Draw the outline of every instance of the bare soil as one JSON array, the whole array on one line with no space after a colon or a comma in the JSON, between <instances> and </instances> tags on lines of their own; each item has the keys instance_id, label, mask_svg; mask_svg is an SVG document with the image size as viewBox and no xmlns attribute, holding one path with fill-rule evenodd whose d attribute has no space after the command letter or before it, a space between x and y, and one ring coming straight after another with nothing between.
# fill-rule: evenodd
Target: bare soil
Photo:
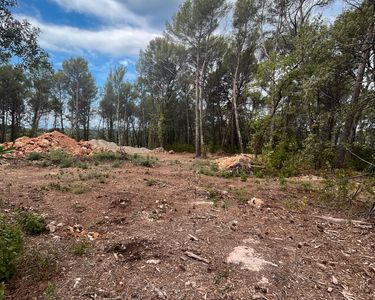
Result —
<instances>
[{"instance_id":1,"label":"bare soil","mask_svg":"<svg viewBox=\"0 0 375 300\"><path fill-rule=\"evenodd\" d=\"M75 169L44 168L19 160L9 160L0 165L0 213L11 215L16 208L31 210L44 215L48 223L58 224L54 231L38 236L25 236L24 258L32 251L38 251L44 259L36 266L32 259L21 259L16 275L7 286L9 300L31 299L212 299L375 299L375 245L374 226L359 226L355 223L330 222L316 216L347 217L341 213L329 213L315 203L315 190L304 190L297 181L282 185L276 180L249 178L246 183L237 178L228 179L201 175L192 169L193 156L186 154L155 154L161 161L155 168L144 168L125 161L120 168L113 168L111 164L91 165L87 170ZM260 210L246 203L254 197L262 199L266 202ZM64 186L84 186L83 193L77 194L67 191ZM286 203L299 203L303 198L306 205L293 209L287 208ZM198 258L193 258L186 253L193 253Z\"/></svg>"}]
</instances>

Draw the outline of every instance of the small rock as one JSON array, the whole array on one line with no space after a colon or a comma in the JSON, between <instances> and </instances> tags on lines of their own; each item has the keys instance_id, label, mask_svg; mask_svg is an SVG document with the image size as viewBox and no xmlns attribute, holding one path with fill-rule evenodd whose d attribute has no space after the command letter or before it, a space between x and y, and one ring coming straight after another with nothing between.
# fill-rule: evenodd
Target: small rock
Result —
<instances>
[{"instance_id":1,"label":"small rock","mask_svg":"<svg viewBox=\"0 0 375 300\"><path fill-rule=\"evenodd\" d=\"M253 198L249 201L249 204L253 207L257 209L260 209L264 207L265 203L262 199L256 198L255 197Z\"/></svg>"},{"instance_id":2,"label":"small rock","mask_svg":"<svg viewBox=\"0 0 375 300\"><path fill-rule=\"evenodd\" d=\"M337 285L338 285L338 279L333 275L331 280L332 284Z\"/></svg>"},{"instance_id":3,"label":"small rock","mask_svg":"<svg viewBox=\"0 0 375 300\"><path fill-rule=\"evenodd\" d=\"M78 224L77 224L73 226L73 231L76 232L82 232L84 228L83 227L82 225Z\"/></svg>"},{"instance_id":4,"label":"small rock","mask_svg":"<svg viewBox=\"0 0 375 300\"><path fill-rule=\"evenodd\" d=\"M81 278L75 278L74 284L73 288L76 288L79 284L81 280Z\"/></svg>"},{"instance_id":5,"label":"small rock","mask_svg":"<svg viewBox=\"0 0 375 300\"><path fill-rule=\"evenodd\" d=\"M231 229L235 231L236 229L237 231L238 225L238 221L235 221L235 220L231 222L230 227Z\"/></svg>"},{"instance_id":6,"label":"small rock","mask_svg":"<svg viewBox=\"0 0 375 300\"><path fill-rule=\"evenodd\" d=\"M172 155L176 153L172 150L171 149L168 153Z\"/></svg>"},{"instance_id":7,"label":"small rock","mask_svg":"<svg viewBox=\"0 0 375 300\"><path fill-rule=\"evenodd\" d=\"M160 263L160 260L152 259L145 262L148 264L155 264L156 265Z\"/></svg>"},{"instance_id":8,"label":"small rock","mask_svg":"<svg viewBox=\"0 0 375 300\"><path fill-rule=\"evenodd\" d=\"M328 287L327 290L328 293L330 293L334 290L333 289L332 287Z\"/></svg>"}]
</instances>

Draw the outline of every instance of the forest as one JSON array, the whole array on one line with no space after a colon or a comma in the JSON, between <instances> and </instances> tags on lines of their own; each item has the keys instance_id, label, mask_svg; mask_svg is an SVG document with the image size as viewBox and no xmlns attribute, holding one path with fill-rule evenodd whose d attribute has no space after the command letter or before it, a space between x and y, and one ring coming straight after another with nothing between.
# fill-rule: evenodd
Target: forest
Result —
<instances>
[{"instance_id":1,"label":"forest","mask_svg":"<svg viewBox=\"0 0 375 300\"><path fill-rule=\"evenodd\" d=\"M98 137L124 145L144 146L149 148L162 147L179 151L195 151L197 157L216 151L263 154L272 152L280 165L282 161L303 159L305 164L318 169L326 165L341 167L350 165L362 169L374 160L375 136L375 106L374 83L375 76L374 1L346 1L347 8L330 24L320 16L332 1L324 0L273 1L261 0L239 0L232 5L224 1L197 1L189 0L184 2L171 20L167 22L163 36L155 38L141 53L137 64L138 78L133 82L126 82L126 67L120 66L111 71L104 87L98 87L84 57L74 57L63 62L61 70L53 70L49 61L48 54L38 47L38 30L25 21L21 22L13 18L10 11L16 1L2 1L1 8L2 26L1 39L0 100L1 131L0 142L14 140L21 135L35 136L42 130L57 128L70 134L78 140Z\"/></svg>"},{"instance_id":2,"label":"forest","mask_svg":"<svg viewBox=\"0 0 375 300\"><path fill-rule=\"evenodd\" d=\"M0 300L57 300L61 299L124 300L153 299L168 300L276 300L311 299L374 300L375 294L375 0L117 0L69 0L27 1L29 21L18 13L22 0L0 0ZM100 49L77 57L83 48L54 50L55 44L45 44L46 24L54 42L60 37L62 28L82 40L100 30L106 41L117 41L119 26L139 44L140 31L145 45L137 49L136 69L112 53L117 59L106 63ZM167 22L151 38L147 30L156 15L158 19ZM96 66L93 56L101 56L102 65ZM130 28L122 17L137 21ZM64 42L70 47L69 36L64 36ZM98 67L106 73L98 76ZM163 11L170 7L170 16Z\"/></svg>"}]
</instances>

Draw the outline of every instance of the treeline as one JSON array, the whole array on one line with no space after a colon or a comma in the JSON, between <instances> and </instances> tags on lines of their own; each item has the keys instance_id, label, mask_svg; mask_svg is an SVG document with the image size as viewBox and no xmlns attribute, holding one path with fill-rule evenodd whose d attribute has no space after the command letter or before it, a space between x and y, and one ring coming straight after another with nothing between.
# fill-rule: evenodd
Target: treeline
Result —
<instances>
[{"instance_id":1,"label":"treeline","mask_svg":"<svg viewBox=\"0 0 375 300\"><path fill-rule=\"evenodd\" d=\"M332 1L324 0L237 0L232 6L224 0L186 0L165 28L164 35L151 41L146 49L141 52L137 67L138 77L134 83L125 82L126 68L118 67L111 71L100 95L84 58L72 58L64 63L61 70L54 72L48 65L48 61L23 69L3 63L0 72L0 106L2 118L1 141L6 138L5 130L9 125L11 139L18 137L20 128L31 127L30 134L36 134L41 119L48 114L53 120L53 127L65 130L64 122L68 121L70 133L78 139L90 139L90 126L94 125L95 135L125 145L173 148L177 150L195 149L197 157L204 156L208 151L243 152L263 154L274 168L285 169L294 164L318 168L327 166L338 167L355 164L358 168L373 167L375 155L375 5L373 0L347 1L347 10L341 13L332 24L325 23L320 16ZM97 98L100 104L93 105Z\"/></svg>"}]
</instances>

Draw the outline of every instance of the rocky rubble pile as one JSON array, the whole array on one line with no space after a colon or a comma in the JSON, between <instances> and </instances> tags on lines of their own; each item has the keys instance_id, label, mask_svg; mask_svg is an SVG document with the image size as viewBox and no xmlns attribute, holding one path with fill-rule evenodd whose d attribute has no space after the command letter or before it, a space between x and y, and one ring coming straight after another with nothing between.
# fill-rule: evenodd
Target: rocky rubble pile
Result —
<instances>
[{"instance_id":1,"label":"rocky rubble pile","mask_svg":"<svg viewBox=\"0 0 375 300\"><path fill-rule=\"evenodd\" d=\"M14 149L11 154L12 156L17 157L24 157L28 154L32 152L46 153L52 150L57 150L61 149L70 154L76 156L82 156L91 154L93 152L99 149L95 146L85 141L78 142L62 133L56 131L49 133L45 133L35 138L23 137L16 140L14 144L12 143L5 143L3 146L6 148L10 148Z\"/></svg>"}]
</instances>

